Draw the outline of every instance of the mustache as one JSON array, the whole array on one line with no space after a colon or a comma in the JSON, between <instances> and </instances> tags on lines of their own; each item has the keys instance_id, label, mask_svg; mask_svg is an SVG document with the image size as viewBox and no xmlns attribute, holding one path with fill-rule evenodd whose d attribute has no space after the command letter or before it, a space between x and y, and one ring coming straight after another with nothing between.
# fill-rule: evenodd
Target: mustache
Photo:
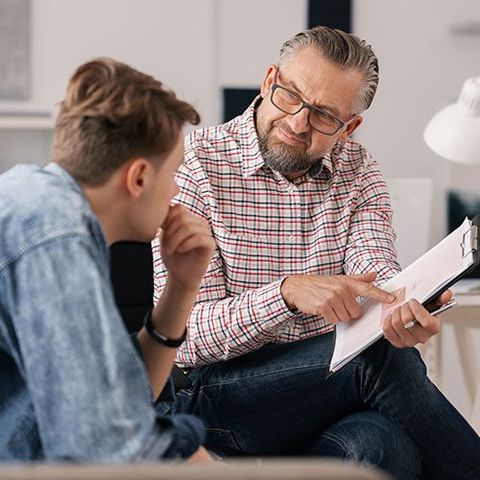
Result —
<instances>
[{"instance_id":1,"label":"mustache","mask_svg":"<svg viewBox=\"0 0 480 480\"><path fill-rule=\"evenodd\" d=\"M274 127L278 127L280 128L287 133L300 141L306 145L308 145L310 141L310 135L306 132L305 132L298 134L292 131L290 127L282 122L278 120L273 122L272 123L272 127L271 125L270 132Z\"/></svg>"}]
</instances>

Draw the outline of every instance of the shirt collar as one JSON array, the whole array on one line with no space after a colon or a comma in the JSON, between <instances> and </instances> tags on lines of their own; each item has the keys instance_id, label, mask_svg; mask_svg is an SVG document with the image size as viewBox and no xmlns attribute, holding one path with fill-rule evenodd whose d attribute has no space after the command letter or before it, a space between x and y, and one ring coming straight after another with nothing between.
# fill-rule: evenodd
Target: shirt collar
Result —
<instances>
[{"instance_id":1,"label":"shirt collar","mask_svg":"<svg viewBox=\"0 0 480 480\"><path fill-rule=\"evenodd\" d=\"M242 174L244 178L247 178L258 170L264 165L264 161L260 151L258 135L256 130L255 121L255 116L256 108L261 100L261 96L258 95L246 110L239 118L238 129L240 140L240 145L242 153Z\"/></svg>"},{"instance_id":2,"label":"shirt collar","mask_svg":"<svg viewBox=\"0 0 480 480\"><path fill-rule=\"evenodd\" d=\"M242 153L242 174L245 179L264 166L264 161L260 151L258 136L255 123L255 119L256 109L262 99L259 94L239 118L238 129L240 140L240 145ZM332 160L331 158L334 153L335 147L322 158L318 160L310 169L309 174L312 178L319 178L324 171L329 177L332 172Z\"/></svg>"},{"instance_id":3,"label":"shirt collar","mask_svg":"<svg viewBox=\"0 0 480 480\"><path fill-rule=\"evenodd\" d=\"M98 242L106 248L106 240L102 225L101 225L100 221L94 212L90 203L81 185L71 176L69 172L56 162L51 162L44 167L44 170L60 178L69 189L77 194L79 199L79 206L88 219L92 234L93 234Z\"/></svg>"},{"instance_id":4,"label":"shirt collar","mask_svg":"<svg viewBox=\"0 0 480 480\"><path fill-rule=\"evenodd\" d=\"M329 178L333 171L333 167L332 156L334 155L334 151L336 151L335 145L330 151L326 153L322 159L311 167L310 173L313 178L319 178L323 172ZM315 167L319 165L319 168L315 168Z\"/></svg>"},{"instance_id":5,"label":"shirt collar","mask_svg":"<svg viewBox=\"0 0 480 480\"><path fill-rule=\"evenodd\" d=\"M53 174L61 178L63 182L69 186L73 190L81 194L82 197L86 200L84 193L80 186L74 178L61 166L57 163L51 162L45 166L44 170Z\"/></svg>"}]
</instances>

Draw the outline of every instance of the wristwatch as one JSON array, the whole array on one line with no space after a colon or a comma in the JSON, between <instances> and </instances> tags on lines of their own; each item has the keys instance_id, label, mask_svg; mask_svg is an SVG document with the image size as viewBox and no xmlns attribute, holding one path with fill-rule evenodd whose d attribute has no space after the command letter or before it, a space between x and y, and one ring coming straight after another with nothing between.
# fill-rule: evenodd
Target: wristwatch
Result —
<instances>
[{"instance_id":1,"label":"wristwatch","mask_svg":"<svg viewBox=\"0 0 480 480\"><path fill-rule=\"evenodd\" d=\"M186 326L184 332L180 338L175 339L171 339L160 333L156 331L153 325L152 320L152 309L149 309L145 315L144 320L144 325L149 336L156 342L164 346L171 348L178 348L185 341L187 334L187 328Z\"/></svg>"}]
</instances>

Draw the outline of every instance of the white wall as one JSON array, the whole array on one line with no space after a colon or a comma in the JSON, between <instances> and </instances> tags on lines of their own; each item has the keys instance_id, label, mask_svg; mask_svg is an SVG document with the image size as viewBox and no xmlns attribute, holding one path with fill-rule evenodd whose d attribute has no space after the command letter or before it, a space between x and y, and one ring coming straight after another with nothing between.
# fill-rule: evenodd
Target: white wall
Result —
<instances>
[{"instance_id":1,"label":"white wall","mask_svg":"<svg viewBox=\"0 0 480 480\"><path fill-rule=\"evenodd\" d=\"M141 0L32 0L32 87L31 98L25 102L0 102L0 113L20 109L24 111L53 111L56 103L62 99L68 79L78 65L96 56L110 56L127 63L158 78L176 91L179 96L193 103L202 114L203 124L209 124L218 121L219 104L217 55L213 47L217 44L218 25L216 21L216 0L177 0L173 1ZM0 130L0 172L15 163L26 161L44 163L48 160L51 133L47 131L19 130Z\"/></svg>"},{"instance_id":2,"label":"white wall","mask_svg":"<svg viewBox=\"0 0 480 480\"><path fill-rule=\"evenodd\" d=\"M153 75L174 88L179 95L194 103L203 113L208 124L215 118L217 107L214 51L211 46L215 43L216 28L214 13L215 0L176 0L172 2L148 0L32 0L32 52L33 56L32 75L32 96L27 105L49 109L62 98L68 79L76 66L94 57L101 56L111 56Z\"/></svg>"},{"instance_id":3,"label":"white wall","mask_svg":"<svg viewBox=\"0 0 480 480\"><path fill-rule=\"evenodd\" d=\"M267 67L272 63L277 63L280 47L284 41L300 31L304 30L307 25L307 0L245 0L239 1L219 0L220 46L219 50L220 60L220 82L223 86L256 88L260 86Z\"/></svg>"},{"instance_id":4,"label":"white wall","mask_svg":"<svg viewBox=\"0 0 480 480\"><path fill-rule=\"evenodd\" d=\"M203 125L215 124L221 121L221 87L256 87L260 85L266 66L276 61L279 48L284 39L306 27L306 0L245 0L238 2L223 0L32 0L32 92L29 101L15 102L0 101L0 112L20 110L24 112L53 111L56 103L62 99L68 79L77 65L97 56L110 56L127 63L158 78L176 91L178 95L193 103L201 113ZM51 132L47 130L6 130L0 128L0 173L16 163L29 162L44 163L48 161Z\"/></svg>"},{"instance_id":5,"label":"white wall","mask_svg":"<svg viewBox=\"0 0 480 480\"><path fill-rule=\"evenodd\" d=\"M466 77L480 74L480 36L455 36L449 31L452 26L473 21L480 22L480 2L476 0L463 0L459 3L448 0L403 0L399 2L380 0L355 0L354 5L354 30L373 45L380 61L381 79L377 96L371 109L366 116L367 120L360 130L358 136L373 152L380 162L386 175L392 177L431 177L434 182L434 203L431 242L438 241L446 232L446 218L444 194L445 188L453 187L479 191L480 167L469 167L453 166L430 151L423 142L423 130L429 118L442 107L456 100Z\"/></svg>"},{"instance_id":6,"label":"white wall","mask_svg":"<svg viewBox=\"0 0 480 480\"><path fill-rule=\"evenodd\" d=\"M5 130L0 129L0 174L16 164L21 163L37 163L42 164L46 163L50 155L50 148L52 137L51 131L47 130L13 130L9 129Z\"/></svg>"}]
</instances>

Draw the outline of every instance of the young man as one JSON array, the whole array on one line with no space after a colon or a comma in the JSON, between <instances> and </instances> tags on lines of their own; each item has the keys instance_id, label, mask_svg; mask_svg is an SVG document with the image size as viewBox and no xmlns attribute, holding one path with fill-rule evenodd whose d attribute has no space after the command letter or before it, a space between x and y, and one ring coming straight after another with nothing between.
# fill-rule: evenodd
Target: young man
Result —
<instances>
[{"instance_id":1,"label":"young man","mask_svg":"<svg viewBox=\"0 0 480 480\"><path fill-rule=\"evenodd\" d=\"M190 337L179 352L178 362L191 370L192 390L177 393L175 409L200 414L208 425L206 446L231 455L262 455L283 454L334 455L379 465L400 479L418 478L421 469L434 479L480 479L480 438L427 377L426 369L414 346L438 332L440 322L415 300L396 309L384 322L385 339L378 342L331 377L326 376L333 346L334 323L355 318L361 313L355 297L365 296L389 303L393 297L374 286L398 272L391 219L392 213L386 185L377 165L364 148L349 138L362 121L361 113L371 105L378 82L378 62L370 47L358 37L321 26L298 34L282 46L279 64L268 67L259 95L244 114L225 124L193 132L186 141L186 159L178 173L179 202L209 221L217 246L189 320ZM156 242L154 246L156 297L164 290L166 275ZM403 327L414 318L418 322L411 330ZM451 295L448 291L438 302L444 303Z\"/></svg>"},{"instance_id":2,"label":"young man","mask_svg":"<svg viewBox=\"0 0 480 480\"><path fill-rule=\"evenodd\" d=\"M170 372L176 349L185 336L185 323L214 246L207 223L180 206L170 207L170 200L177 190L173 175L183 158L182 126L186 122L197 124L200 117L190 105L178 99L157 80L111 59L99 59L80 66L71 79L55 125L51 163L46 166L18 166L0 176L0 461L48 460L101 461L155 460L163 458L187 458L197 450L203 438L203 426L197 418L188 415L157 418L152 403L163 388ZM115 303L110 283L108 245L121 240L149 241L162 226L162 258L169 273L166 289L137 339L150 373L151 389L142 359L124 327ZM205 451L199 450L196 456L205 456Z\"/></svg>"}]
</instances>

